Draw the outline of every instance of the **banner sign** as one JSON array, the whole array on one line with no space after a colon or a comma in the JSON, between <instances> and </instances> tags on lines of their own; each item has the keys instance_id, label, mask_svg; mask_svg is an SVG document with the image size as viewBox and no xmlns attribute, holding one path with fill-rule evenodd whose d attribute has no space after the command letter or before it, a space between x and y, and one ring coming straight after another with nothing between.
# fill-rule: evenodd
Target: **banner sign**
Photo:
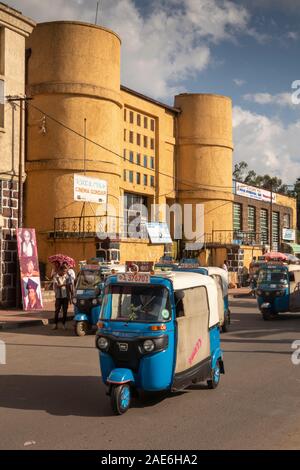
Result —
<instances>
[{"instance_id":1,"label":"banner sign","mask_svg":"<svg viewBox=\"0 0 300 470\"><path fill-rule=\"evenodd\" d=\"M156 244L171 244L172 240L170 234L168 224L164 222L150 222L145 224L147 229L148 233L151 243Z\"/></svg>"},{"instance_id":2,"label":"banner sign","mask_svg":"<svg viewBox=\"0 0 300 470\"><path fill-rule=\"evenodd\" d=\"M41 310L43 306L41 291L41 286L36 239L35 229L19 228L17 230L18 258L19 256L21 288L23 308L25 311L32 310Z\"/></svg>"},{"instance_id":3,"label":"banner sign","mask_svg":"<svg viewBox=\"0 0 300 470\"><path fill-rule=\"evenodd\" d=\"M267 202L271 202L271 192L264 189L251 186L238 182L236 182L236 194L242 196L246 197L260 201ZM276 201L276 194L272 192L272 202L275 203Z\"/></svg>"},{"instance_id":4,"label":"banner sign","mask_svg":"<svg viewBox=\"0 0 300 470\"><path fill-rule=\"evenodd\" d=\"M296 230L292 229L283 228L282 231L282 239L288 241L295 241L295 231Z\"/></svg>"},{"instance_id":5,"label":"banner sign","mask_svg":"<svg viewBox=\"0 0 300 470\"><path fill-rule=\"evenodd\" d=\"M81 175L74 174L74 200L77 201L90 202L97 203L101 203L105 204L107 201L107 181L94 178L88 177Z\"/></svg>"}]
</instances>

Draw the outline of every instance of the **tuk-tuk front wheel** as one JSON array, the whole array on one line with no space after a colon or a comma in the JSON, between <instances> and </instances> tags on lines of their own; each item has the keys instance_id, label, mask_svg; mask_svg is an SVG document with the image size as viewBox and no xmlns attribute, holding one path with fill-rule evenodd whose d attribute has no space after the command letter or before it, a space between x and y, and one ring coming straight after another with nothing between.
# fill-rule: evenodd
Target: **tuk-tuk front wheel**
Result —
<instances>
[{"instance_id":1,"label":"tuk-tuk front wheel","mask_svg":"<svg viewBox=\"0 0 300 470\"><path fill-rule=\"evenodd\" d=\"M221 328L222 332L226 333L227 331L228 333L230 322L230 314L229 312L225 315L224 322Z\"/></svg>"},{"instance_id":2,"label":"tuk-tuk front wheel","mask_svg":"<svg viewBox=\"0 0 300 470\"><path fill-rule=\"evenodd\" d=\"M261 314L262 312L263 320L265 321L269 321L275 318L276 316L271 309L262 309Z\"/></svg>"},{"instance_id":3,"label":"tuk-tuk front wheel","mask_svg":"<svg viewBox=\"0 0 300 470\"><path fill-rule=\"evenodd\" d=\"M130 406L131 396L130 386L127 382L126 384L116 385L112 386L111 393L111 403L114 413L120 415L126 412Z\"/></svg>"},{"instance_id":4,"label":"tuk-tuk front wheel","mask_svg":"<svg viewBox=\"0 0 300 470\"><path fill-rule=\"evenodd\" d=\"M84 336L88 333L89 327L89 325L87 321L77 321L75 325L75 332L77 336L82 337L80 336Z\"/></svg>"},{"instance_id":5,"label":"tuk-tuk front wheel","mask_svg":"<svg viewBox=\"0 0 300 470\"><path fill-rule=\"evenodd\" d=\"M215 389L218 385L220 381L220 377L221 371L219 360L216 364L214 369L212 369L211 374L211 379L207 380L207 385L209 389Z\"/></svg>"}]
</instances>

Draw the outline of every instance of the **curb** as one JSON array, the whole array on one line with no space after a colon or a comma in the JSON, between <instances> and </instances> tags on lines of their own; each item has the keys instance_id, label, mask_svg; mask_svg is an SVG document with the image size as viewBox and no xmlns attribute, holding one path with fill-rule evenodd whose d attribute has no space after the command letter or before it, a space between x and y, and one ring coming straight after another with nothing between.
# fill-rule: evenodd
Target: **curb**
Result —
<instances>
[{"instance_id":1,"label":"curb","mask_svg":"<svg viewBox=\"0 0 300 470\"><path fill-rule=\"evenodd\" d=\"M44 319L40 319L32 320L28 320L12 322L8 321L2 322L0 322L0 330L13 329L18 329L24 327L39 326L43 325L44 326L54 323L54 321L51 317L51 319L46 318ZM74 317L73 316L71 317L67 317L67 321L72 321Z\"/></svg>"}]
</instances>

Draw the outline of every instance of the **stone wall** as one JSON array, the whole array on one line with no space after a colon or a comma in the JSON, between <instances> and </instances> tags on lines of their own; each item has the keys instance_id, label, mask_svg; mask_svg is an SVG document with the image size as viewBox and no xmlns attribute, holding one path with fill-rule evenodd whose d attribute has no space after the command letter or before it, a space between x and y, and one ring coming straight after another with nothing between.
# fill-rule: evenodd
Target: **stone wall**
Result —
<instances>
[{"instance_id":1,"label":"stone wall","mask_svg":"<svg viewBox=\"0 0 300 470\"><path fill-rule=\"evenodd\" d=\"M0 289L0 306L15 306L16 304L17 263L17 251L16 232L18 216L18 183L15 181L9 181L1 180L1 205L3 221L1 231L1 266Z\"/></svg>"}]
</instances>

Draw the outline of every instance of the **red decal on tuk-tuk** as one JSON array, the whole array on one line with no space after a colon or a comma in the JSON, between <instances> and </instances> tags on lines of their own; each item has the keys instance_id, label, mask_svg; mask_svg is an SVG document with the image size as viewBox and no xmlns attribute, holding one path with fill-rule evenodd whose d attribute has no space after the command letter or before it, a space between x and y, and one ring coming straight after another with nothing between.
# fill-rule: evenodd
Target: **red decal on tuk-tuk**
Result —
<instances>
[{"instance_id":1,"label":"red decal on tuk-tuk","mask_svg":"<svg viewBox=\"0 0 300 470\"><path fill-rule=\"evenodd\" d=\"M189 364L191 365L196 356L199 351L201 347L202 343L201 339L199 338L197 341L195 346L193 350L191 355L188 360Z\"/></svg>"}]
</instances>

